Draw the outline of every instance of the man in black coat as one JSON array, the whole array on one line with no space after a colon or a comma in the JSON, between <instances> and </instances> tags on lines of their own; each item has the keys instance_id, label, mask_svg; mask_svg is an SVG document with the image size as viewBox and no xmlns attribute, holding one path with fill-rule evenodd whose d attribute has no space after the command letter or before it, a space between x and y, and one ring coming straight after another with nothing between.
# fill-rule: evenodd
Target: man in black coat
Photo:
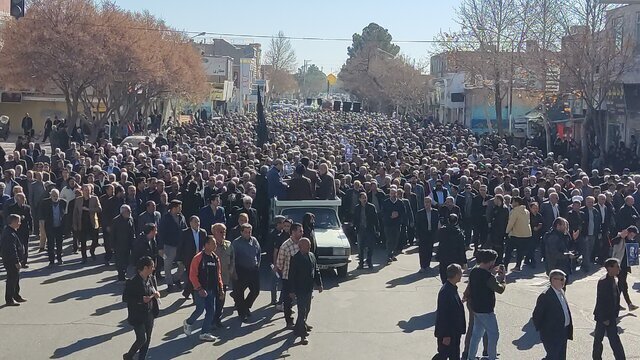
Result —
<instances>
[{"instance_id":1,"label":"man in black coat","mask_svg":"<svg viewBox=\"0 0 640 360\"><path fill-rule=\"evenodd\" d=\"M176 260L183 263L186 270L186 277L187 279L182 294L186 300L188 299L193 290L193 286L189 279L189 275L191 262L194 256L203 249L207 238L207 233L204 229L200 228L200 220L198 216L192 215L189 220L189 228L183 230L181 235L182 239L180 245L177 250Z\"/></svg>"},{"instance_id":2,"label":"man in black coat","mask_svg":"<svg viewBox=\"0 0 640 360\"><path fill-rule=\"evenodd\" d=\"M487 192L487 185L480 185L479 192L472 200L473 225L473 235L474 249L478 249L479 245L483 245L486 243L489 230L488 228L487 209L488 205L491 203L491 199Z\"/></svg>"},{"instance_id":3,"label":"man in black coat","mask_svg":"<svg viewBox=\"0 0 640 360\"><path fill-rule=\"evenodd\" d=\"M116 266L118 274L118 281L122 281L126 280L126 274L136 233L134 224L131 212L131 208L127 205L120 205L120 214L114 218L112 225L112 237L116 255Z\"/></svg>"},{"instance_id":4,"label":"man in black coat","mask_svg":"<svg viewBox=\"0 0 640 360\"><path fill-rule=\"evenodd\" d=\"M246 213L249 218L249 224L251 224L253 229L259 229L259 219L258 214L256 209L252 207L253 202L252 198L248 196L244 196L242 199L243 206L236 211L236 216L242 213ZM256 237L259 241L263 240L258 236L261 234L256 233Z\"/></svg>"},{"instance_id":5,"label":"man in black coat","mask_svg":"<svg viewBox=\"0 0 640 360\"><path fill-rule=\"evenodd\" d=\"M415 221L416 223L416 230L418 239L419 253L420 268L419 272L423 273L429 270L433 253L433 248L434 242L438 229L439 229L440 217L438 210L432 207L433 201L428 195L424 199L424 208L417 212Z\"/></svg>"},{"instance_id":6,"label":"man in black coat","mask_svg":"<svg viewBox=\"0 0 640 360\"><path fill-rule=\"evenodd\" d=\"M463 304L458 293L458 289L456 284L460 282L462 277L462 269L460 265L456 264L452 264L447 267L446 272L447 281L445 281L438 294L435 329L435 335L437 339L438 351L437 358L443 360L456 360L460 359L460 342L462 334L466 334L466 322Z\"/></svg>"},{"instance_id":7,"label":"man in black coat","mask_svg":"<svg viewBox=\"0 0 640 360\"><path fill-rule=\"evenodd\" d=\"M158 256L157 242L155 238L157 233L157 225L153 223L146 223L142 228L140 236L135 240L132 249L131 256L133 264L136 264L139 259L145 256L147 256L155 260Z\"/></svg>"},{"instance_id":8,"label":"man in black coat","mask_svg":"<svg viewBox=\"0 0 640 360\"><path fill-rule=\"evenodd\" d=\"M620 309L620 292L616 283L616 278L620 271L620 266L618 260L614 258L606 259L604 266L607 272L606 276L602 278L598 281L596 303L594 311L594 319L596 322L592 355L593 360L602 360L603 345L602 342L606 331L614 356L615 360L621 360L625 359L625 355L623 347L618 334L617 321Z\"/></svg>"},{"instance_id":9,"label":"man in black coat","mask_svg":"<svg viewBox=\"0 0 640 360\"><path fill-rule=\"evenodd\" d=\"M21 265L24 268L28 268L27 262L28 244L29 237L33 229L33 223L30 206L25 204L26 199L24 193L19 193L14 196L16 202L8 208L7 214L15 214L21 216L21 225L16 230L24 250L22 254Z\"/></svg>"},{"instance_id":10,"label":"man in black coat","mask_svg":"<svg viewBox=\"0 0 640 360\"><path fill-rule=\"evenodd\" d=\"M309 331L313 328L306 323L310 310L313 290L317 289L322 293L323 287L321 278L314 253L310 253L311 241L306 238L302 238L298 244L299 250L291 259L288 276L289 290L289 296L297 299L298 312L294 330L295 335L301 337L301 342L304 346L308 344L307 337Z\"/></svg>"},{"instance_id":11,"label":"man in black coat","mask_svg":"<svg viewBox=\"0 0 640 360\"><path fill-rule=\"evenodd\" d=\"M47 239L47 246L49 261L49 266L54 266L54 260L57 258L59 264L63 264L62 257L62 253L65 210L67 206L66 201L59 198L59 191L53 188L50 192L50 197L43 200L40 206L40 217L44 222L44 227Z\"/></svg>"},{"instance_id":12,"label":"man in black coat","mask_svg":"<svg viewBox=\"0 0 640 360\"><path fill-rule=\"evenodd\" d=\"M4 267L7 273L6 280L5 302L7 306L19 306L20 302L27 301L20 296L19 275L21 267L21 261L25 250L17 232L21 225L21 218L18 214L7 215L6 221L7 225L2 232L0 239L0 248Z\"/></svg>"},{"instance_id":13,"label":"man in black coat","mask_svg":"<svg viewBox=\"0 0 640 360\"><path fill-rule=\"evenodd\" d=\"M626 229L630 226L638 226L637 222L640 217L638 212L634 206L634 200L633 196L627 196L624 200L625 202L623 206L619 208L617 215L615 218L617 230L620 231Z\"/></svg>"},{"instance_id":14,"label":"man in black coat","mask_svg":"<svg viewBox=\"0 0 640 360\"><path fill-rule=\"evenodd\" d=\"M366 192L361 192L359 196L359 203L355 208L353 215L353 226L357 236L359 252L359 262L358 269L363 269L365 260L365 249L366 251L366 262L369 269L373 269L372 261L373 249L376 237L380 230L378 216L375 207L372 203L368 202L368 198Z\"/></svg>"},{"instance_id":15,"label":"man in black coat","mask_svg":"<svg viewBox=\"0 0 640 360\"><path fill-rule=\"evenodd\" d=\"M466 268L467 262L465 251L465 243L464 234L458 226L458 217L455 213L448 216L448 223L439 233L439 240L438 256L440 277L443 283L447 280L446 272L449 265L454 263Z\"/></svg>"},{"instance_id":16,"label":"man in black coat","mask_svg":"<svg viewBox=\"0 0 640 360\"><path fill-rule=\"evenodd\" d=\"M566 275L562 270L554 269L549 273L550 287L538 297L536 306L533 312L532 318L535 328L539 331L541 340L547 354L546 359L553 360L566 360L567 341L573 339L573 324L568 302L567 302L563 288L565 287Z\"/></svg>"}]
</instances>

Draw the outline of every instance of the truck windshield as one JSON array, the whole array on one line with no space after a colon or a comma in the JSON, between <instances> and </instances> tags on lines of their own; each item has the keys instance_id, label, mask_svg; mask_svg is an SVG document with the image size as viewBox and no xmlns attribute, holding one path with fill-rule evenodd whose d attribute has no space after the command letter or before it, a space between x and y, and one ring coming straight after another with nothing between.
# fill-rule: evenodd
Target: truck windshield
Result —
<instances>
[{"instance_id":1,"label":"truck windshield","mask_svg":"<svg viewBox=\"0 0 640 360\"><path fill-rule=\"evenodd\" d=\"M302 223L302 220L305 213L313 213L315 216L315 229L340 229L340 224L336 214L333 209L323 208L288 208L282 210L282 215L291 219L295 222L299 222Z\"/></svg>"}]
</instances>

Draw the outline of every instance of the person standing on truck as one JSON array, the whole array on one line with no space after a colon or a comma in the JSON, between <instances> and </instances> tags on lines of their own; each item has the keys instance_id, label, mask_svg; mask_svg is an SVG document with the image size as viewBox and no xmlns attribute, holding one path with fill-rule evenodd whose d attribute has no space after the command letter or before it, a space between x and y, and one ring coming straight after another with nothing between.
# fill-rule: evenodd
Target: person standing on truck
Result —
<instances>
[{"instance_id":1,"label":"person standing on truck","mask_svg":"<svg viewBox=\"0 0 640 360\"><path fill-rule=\"evenodd\" d=\"M294 325L292 314L292 299L287 295L293 290L290 288L289 277L289 270L291 258L300 250L298 244L303 235L303 226L299 223L293 223L291 226L291 234L289 239L284 242L280 248L277 256L276 267L277 270L280 274L282 281L283 293L287 296L283 296L284 314L287 329L293 329Z\"/></svg>"}]
</instances>

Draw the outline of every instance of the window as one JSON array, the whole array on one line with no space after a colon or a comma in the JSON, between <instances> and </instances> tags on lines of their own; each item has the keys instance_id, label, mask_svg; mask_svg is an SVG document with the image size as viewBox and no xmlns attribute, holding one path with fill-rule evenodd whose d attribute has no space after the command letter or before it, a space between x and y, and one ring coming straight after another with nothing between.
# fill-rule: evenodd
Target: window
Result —
<instances>
[{"instance_id":1,"label":"window","mask_svg":"<svg viewBox=\"0 0 640 360\"><path fill-rule=\"evenodd\" d=\"M617 51L622 51L624 43L624 25L622 16L614 19L613 27L614 33L614 41L615 47Z\"/></svg>"},{"instance_id":2,"label":"window","mask_svg":"<svg viewBox=\"0 0 640 360\"><path fill-rule=\"evenodd\" d=\"M639 10L636 14L637 19L636 28L636 51L640 52L640 12Z\"/></svg>"}]
</instances>

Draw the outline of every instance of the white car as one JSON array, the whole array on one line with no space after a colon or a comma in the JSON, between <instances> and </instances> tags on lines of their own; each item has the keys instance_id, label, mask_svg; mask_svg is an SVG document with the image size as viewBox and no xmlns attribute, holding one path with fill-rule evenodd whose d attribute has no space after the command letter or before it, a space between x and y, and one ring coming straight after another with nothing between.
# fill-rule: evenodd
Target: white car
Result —
<instances>
[{"instance_id":1,"label":"white car","mask_svg":"<svg viewBox=\"0 0 640 360\"><path fill-rule=\"evenodd\" d=\"M144 142L147 137L148 136L142 135L133 135L127 137L119 144L118 148L124 148L125 146L129 148L134 150L138 148L140 143ZM153 141L153 140L150 136L150 140Z\"/></svg>"},{"instance_id":2,"label":"white car","mask_svg":"<svg viewBox=\"0 0 640 360\"><path fill-rule=\"evenodd\" d=\"M317 247L316 252L317 261L319 269L336 269L338 276L342 278L347 277L348 265L351 260L351 246L346 236L343 231L338 215L338 208L341 204L341 200L313 200L283 201L276 198L273 202L272 214L277 215L282 215L296 222L302 223L302 219L305 213L313 213L315 216L315 234Z\"/></svg>"}]
</instances>

